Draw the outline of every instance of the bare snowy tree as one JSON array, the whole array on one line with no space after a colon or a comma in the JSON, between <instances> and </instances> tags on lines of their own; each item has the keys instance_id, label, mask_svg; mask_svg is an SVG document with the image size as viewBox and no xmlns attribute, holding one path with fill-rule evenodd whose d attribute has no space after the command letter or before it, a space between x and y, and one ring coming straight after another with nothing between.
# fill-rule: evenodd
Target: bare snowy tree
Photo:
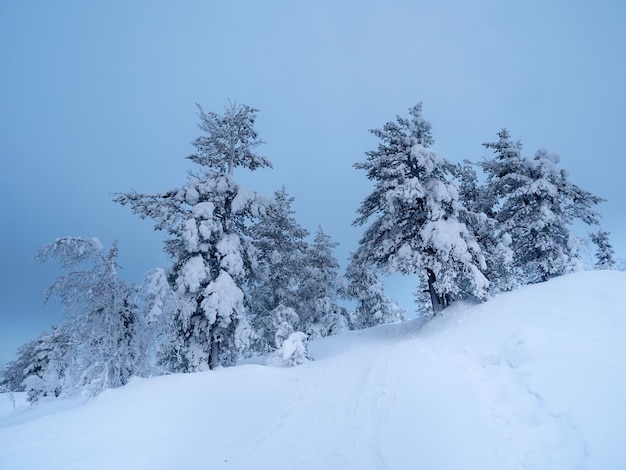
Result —
<instances>
[{"instance_id":1,"label":"bare snowy tree","mask_svg":"<svg viewBox=\"0 0 626 470\"><path fill-rule=\"evenodd\" d=\"M38 339L39 359L43 361L40 366L34 365L34 374L42 381L45 394L68 394L80 391L96 394L105 389L125 385L135 371L135 366L141 352L137 347L135 332L141 327L137 309L132 300L133 288L124 282L117 274L119 267L117 263L118 248L116 243L105 255L101 242L96 238L64 237L44 246L37 255L40 262L53 258L58 259L62 267L71 271L56 280L45 293L45 301L56 295L67 313L67 320L49 334L44 334Z\"/></svg>"}]
</instances>

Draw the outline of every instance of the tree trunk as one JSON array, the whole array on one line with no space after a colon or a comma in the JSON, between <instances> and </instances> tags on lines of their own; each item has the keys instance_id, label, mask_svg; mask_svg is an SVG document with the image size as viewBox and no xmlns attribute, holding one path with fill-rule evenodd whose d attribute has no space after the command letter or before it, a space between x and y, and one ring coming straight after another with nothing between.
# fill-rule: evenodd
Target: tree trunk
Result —
<instances>
[{"instance_id":1,"label":"tree trunk","mask_svg":"<svg viewBox=\"0 0 626 470\"><path fill-rule=\"evenodd\" d=\"M441 312L445 307L442 296L438 295L436 291L434 286L436 282L436 278L435 274L431 269L427 268L428 284L428 289L432 303L433 311L434 316Z\"/></svg>"},{"instance_id":2,"label":"tree trunk","mask_svg":"<svg viewBox=\"0 0 626 470\"><path fill-rule=\"evenodd\" d=\"M229 152L228 171L229 176L233 176L234 171L235 147L235 142L233 137L231 137Z\"/></svg>"},{"instance_id":3,"label":"tree trunk","mask_svg":"<svg viewBox=\"0 0 626 470\"><path fill-rule=\"evenodd\" d=\"M221 338L219 334L212 334L212 338L208 360L209 369L212 370L216 369L220 364L219 356L220 354L220 346Z\"/></svg>"}]
</instances>

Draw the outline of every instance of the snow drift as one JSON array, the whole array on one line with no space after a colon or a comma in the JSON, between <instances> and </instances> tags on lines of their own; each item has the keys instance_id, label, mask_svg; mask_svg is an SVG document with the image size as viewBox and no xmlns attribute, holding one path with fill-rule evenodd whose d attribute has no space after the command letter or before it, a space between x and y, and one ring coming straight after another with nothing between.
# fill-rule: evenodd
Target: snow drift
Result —
<instances>
[{"instance_id":1,"label":"snow drift","mask_svg":"<svg viewBox=\"0 0 626 470\"><path fill-rule=\"evenodd\" d=\"M626 272L599 271L573 274L499 296L482 305L456 304L422 328L417 320L326 338L310 344L315 360L291 369L250 364L208 372L134 380L123 388L107 391L85 403L45 402L31 408L22 405L13 411L7 395L0 396L0 468L7 470L40 468L57 469L362 469L611 469L626 468L626 340Z\"/></svg>"}]
</instances>

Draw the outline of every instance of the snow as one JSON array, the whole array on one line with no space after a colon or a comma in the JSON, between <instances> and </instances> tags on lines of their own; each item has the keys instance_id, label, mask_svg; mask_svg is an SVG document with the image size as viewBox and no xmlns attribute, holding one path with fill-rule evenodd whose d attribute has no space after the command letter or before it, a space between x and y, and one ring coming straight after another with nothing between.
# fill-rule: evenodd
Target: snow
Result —
<instances>
[{"instance_id":1,"label":"snow","mask_svg":"<svg viewBox=\"0 0 626 470\"><path fill-rule=\"evenodd\" d=\"M185 194L185 200L188 204L193 206L197 204L199 200L200 196L199 192L194 185L198 183L197 179L192 178L188 183Z\"/></svg>"},{"instance_id":2,"label":"snow","mask_svg":"<svg viewBox=\"0 0 626 470\"><path fill-rule=\"evenodd\" d=\"M440 219L426 222L420 232L423 239L426 244L432 246L437 250L441 251L441 257L447 261L451 256L465 262L471 262L471 255L468 249L468 245L462 234L467 235L467 230L464 224L455 219L449 218L445 219ZM474 242L473 247L475 251L479 250L478 246Z\"/></svg>"},{"instance_id":3,"label":"snow","mask_svg":"<svg viewBox=\"0 0 626 470\"><path fill-rule=\"evenodd\" d=\"M96 237L91 237L91 242L94 248L98 251L103 251L104 249L104 247L101 241Z\"/></svg>"},{"instance_id":4,"label":"snow","mask_svg":"<svg viewBox=\"0 0 626 470\"><path fill-rule=\"evenodd\" d=\"M201 202L197 204L193 207L193 214L194 218L199 219L212 219L215 207L213 203L209 201L204 201L206 202Z\"/></svg>"},{"instance_id":5,"label":"snow","mask_svg":"<svg viewBox=\"0 0 626 470\"><path fill-rule=\"evenodd\" d=\"M237 213L241 211L246 209L250 204L256 202L257 197L257 193L244 188L239 187L236 195L232 202L231 206L233 213Z\"/></svg>"},{"instance_id":6,"label":"snow","mask_svg":"<svg viewBox=\"0 0 626 470\"><path fill-rule=\"evenodd\" d=\"M214 324L219 317L221 326L227 326L232 319L233 312L240 312L243 308L244 294L227 271L221 270L218 277L209 283L205 289L205 295L202 301L201 306L210 324Z\"/></svg>"},{"instance_id":7,"label":"snow","mask_svg":"<svg viewBox=\"0 0 626 470\"><path fill-rule=\"evenodd\" d=\"M25 409L27 404L26 397L26 392L16 393L12 394L6 393L0 393L0 424L9 417L13 415L15 410L19 407L21 409Z\"/></svg>"},{"instance_id":8,"label":"snow","mask_svg":"<svg viewBox=\"0 0 626 470\"><path fill-rule=\"evenodd\" d=\"M194 252L198 250L198 241L199 243L198 234L198 230L195 219L188 219L184 224L183 236L182 237L185 242L186 247L187 251Z\"/></svg>"},{"instance_id":9,"label":"snow","mask_svg":"<svg viewBox=\"0 0 626 470\"><path fill-rule=\"evenodd\" d=\"M315 359L296 367L271 367L253 363L211 371L132 380L126 387L106 391L88 402L45 402L28 409L20 395L14 411L7 395L0 395L0 468L8 470L42 468L85 469L160 469L183 468L237 469L528 469L626 469L626 361L626 291L626 272L598 271L572 274L503 294L483 304L455 304L424 326L416 320L310 341L308 350Z\"/></svg>"},{"instance_id":10,"label":"snow","mask_svg":"<svg viewBox=\"0 0 626 470\"><path fill-rule=\"evenodd\" d=\"M216 250L221 257L220 266L233 276L241 277L245 276L244 262L242 258L242 249L239 235L234 233L224 234L216 245Z\"/></svg>"},{"instance_id":11,"label":"snow","mask_svg":"<svg viewBox=\"0 0 626 470\"><path fill-rule=\"evenodd\" d=\"M163 312L163 308L169 293L171 292L171 288L167 280L167 273L165 269L161 268L156 268L145 274L143 290L141 294L144 300L147 301L148 311L146 319L149 323L154 322L161 318Z\"/></svg>"},{"instance_id":12,"label":"snow","mask_svg":"<svg viewBox=\"0 0 626 470\"><path fill-rule=\"evenodd\" d=\"M288 337L283 340L281 347L269 357L267 363L275 366L286 365L292 366L301 364L309 360L309 354L307 348L307 336L304 332L292 332Z\"/></svg>"},{"instance_id":13,"label":"snow","mask_svg":"<svg viewBox=\"0 0 626 470\"><path fill-rule=\"evenodd\" d=\"M207 272L202 255L197 255L188 259L183 266L181 270L182 272L179 288L186 289L190 292L197 292L199 289L201 284L207 277Z\"/></svg>"}]
</instances>

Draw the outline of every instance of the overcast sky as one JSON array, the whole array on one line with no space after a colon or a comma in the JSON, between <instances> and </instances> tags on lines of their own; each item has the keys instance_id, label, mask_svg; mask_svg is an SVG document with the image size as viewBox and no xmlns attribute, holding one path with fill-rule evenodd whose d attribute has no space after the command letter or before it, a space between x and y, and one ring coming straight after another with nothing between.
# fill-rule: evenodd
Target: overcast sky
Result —
<instances>
[{"instance_id":1,"label":"overcast sky","mask_svg":"<svg viewBox=\"0 0 626 470\"><path fill-rule=\"evenodd\" d=\"M184 184L192 142L199 134L195 104L220 112L229 99L260 108L256 126L266 144L260 150L274 163L274 169L234 175L245 187L270 193L284 184L295 200L296 219L312 233L319 225L340 244L335 255L344 266L363 229L351 227L357 207L371 187L364 174L351 167L377 144L367 130L381 126L421 100L436 141L434 149L453 161L481 159L489 154L480 144L494 139L502 126L523 142L527 156L543 146L559 154L574 183L608 200L598 208L619 256L626 252L624 131L626 102L626 3L622 0L569 1L549 0L337 1L203 1L110 0L98 2L55 0L3 0L0 5L0 156L0 199L2 206L0 310L0 365L11 358L17 347L60 320L58 307L43 307L41 294L60 272L54 261L41 265L33 259L39 247L61 236L98 236L107 248L118 239L123 277L138 284L146 270L169 265L150 221L142 221L111 201L111 192L160 192ZM412 281L389 281L389 294L411 311Z\"/></svg>"}]
</instances>

